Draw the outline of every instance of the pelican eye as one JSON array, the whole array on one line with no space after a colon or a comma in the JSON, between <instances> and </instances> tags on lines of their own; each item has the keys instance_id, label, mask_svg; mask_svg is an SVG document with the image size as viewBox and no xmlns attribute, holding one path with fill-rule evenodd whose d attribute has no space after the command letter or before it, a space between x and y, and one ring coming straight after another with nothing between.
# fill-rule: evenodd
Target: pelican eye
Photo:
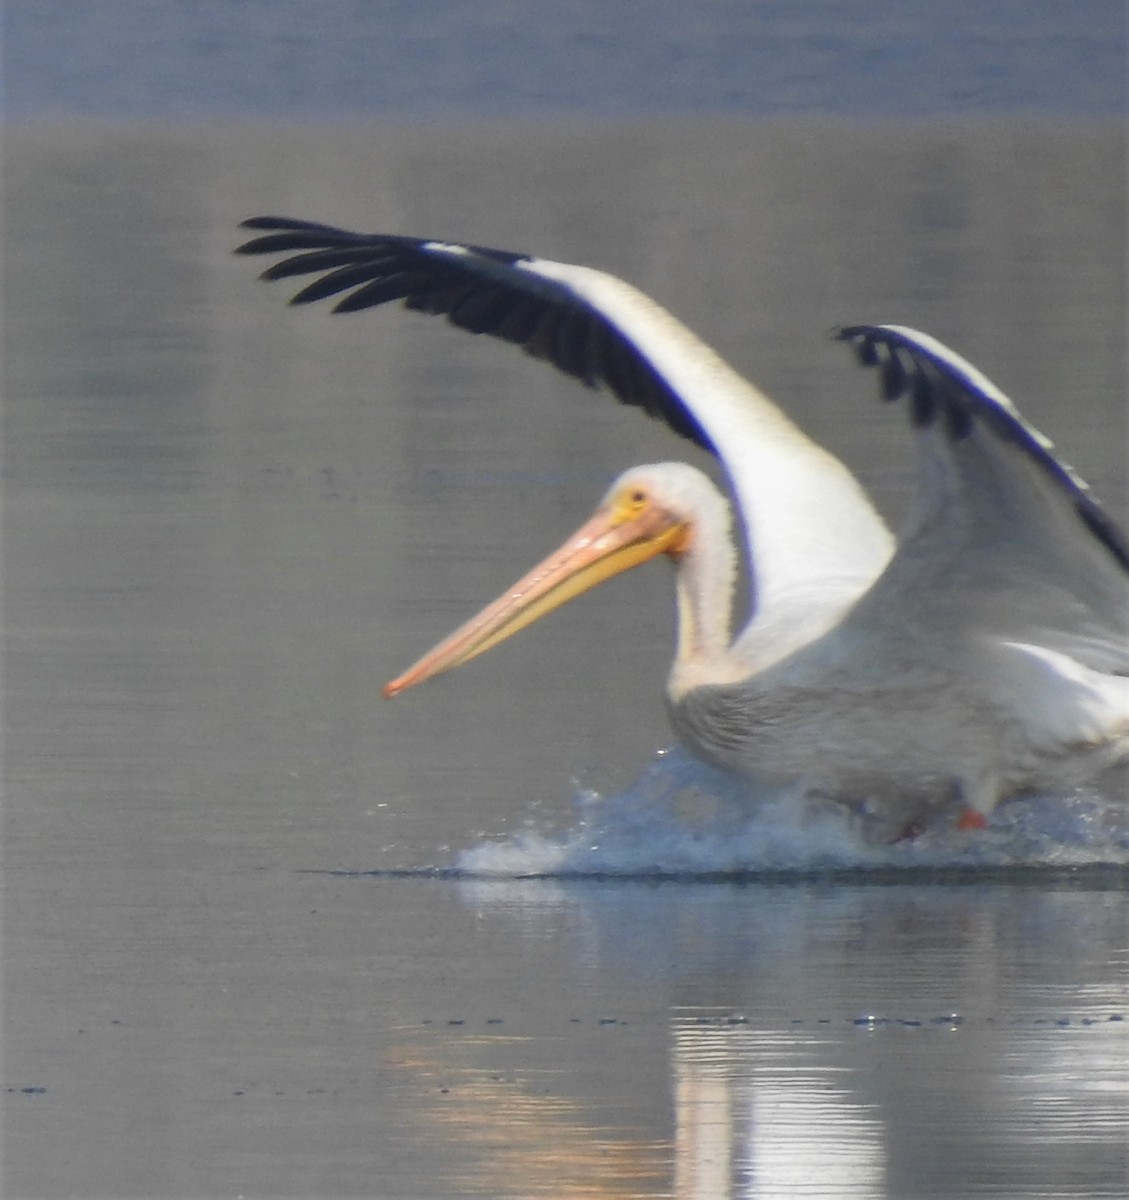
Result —
<instances>
[{"instance_id":1,"label":"pelican eye","mask_svg":"<svg viewBox=\"0 0 1129 1200\"><path fill-rule=\"evenodd\" d=\"M629 486L621 490L615 502L616 509L621 520L635 519L643 514L652 502L652 498L648 490L641 486Z\"/></svg>"}]
</instances>

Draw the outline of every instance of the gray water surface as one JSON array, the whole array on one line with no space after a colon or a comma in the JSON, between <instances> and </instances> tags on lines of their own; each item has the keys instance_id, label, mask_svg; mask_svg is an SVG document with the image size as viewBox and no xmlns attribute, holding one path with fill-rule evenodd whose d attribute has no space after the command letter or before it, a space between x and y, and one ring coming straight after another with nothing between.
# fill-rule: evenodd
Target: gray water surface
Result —
<instances>
[{"instance_id":1,"label":"gray water surface","mask_svg":"<svg viewBox=\"0 0 1129 1200\"><path fill-rule=\"evenodd\" d=\"M829 113L857 118L1010 115L1120 117L1126 108L1126 12L1118 0L1025 0L1021 3L917 0L700 0L691 6L676 0L583 0L565 5L552 0L262 0L174 2L167 0L109 0L77 5L66 0L5 0L2 48L5 82L0 108L10 118L74 115L152 120L248 117L295 120L348 116L419 122L470 118L581 119L688 116L771 117Z\"/></svg>"},{"instance_id":2,"label":"gray water surface","mask_svg":"<svg viewBox=\"0 0 1129 1200\"><path fill-rule=\"evenodd\" d=\"M874 403L874 385L825 334L843 321L899 320L949 341L1007 390L1119 515L1125 513L1123 150L1120 130L1098 124L1030 121L855 127L835 122L303 127L42 125L6 135L4 602L5 643L4 1194L13 1196L748 1197L1123 1197L1129 1189L1129 914L1123 873L907 882L495 881L427 877L470 847L573 826L575 781L608 794L626 785L668 740L660 693L671 641L671 580L659 564L616 582L468 668L387 705L378 686L542 555L586 515L611 477L634 462L700 457L661 428L499 346L395 310L346 318L285 307L286 287L255 282L255 263L231 257L239 219L264 211L510 247L609 268L653 292L851 464L894 520L907 509L913 466L903 413Z\"/></svg>"}]
</instances>

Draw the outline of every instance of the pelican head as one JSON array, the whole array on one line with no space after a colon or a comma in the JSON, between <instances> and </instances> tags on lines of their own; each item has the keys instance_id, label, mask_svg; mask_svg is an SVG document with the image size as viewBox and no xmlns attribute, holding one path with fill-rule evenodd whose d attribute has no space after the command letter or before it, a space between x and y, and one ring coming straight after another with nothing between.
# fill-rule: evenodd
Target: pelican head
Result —
<instances>
[{"instance_id":1,"label":"pelican head","mask_svg":"<svg viewBox=\"0 0 1129 1200\"><path fill-rule=\"evenodd\" d=\"M728 533L728 505L704 473L680 462L634 467L615 480L593 515L556 550L500 596L382 689L386 699L466 662L506 640L541 617L602 582L662 554L680 563L696 553L705 522L713 531L720 520L723 532Z\"/></svg>"}]
</instances>

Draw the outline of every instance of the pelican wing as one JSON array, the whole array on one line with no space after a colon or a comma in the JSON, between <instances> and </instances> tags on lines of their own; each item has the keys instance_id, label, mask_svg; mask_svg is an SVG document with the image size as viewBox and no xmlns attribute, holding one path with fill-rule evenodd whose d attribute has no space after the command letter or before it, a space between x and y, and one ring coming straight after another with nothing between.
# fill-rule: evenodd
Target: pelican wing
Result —
<instances>
[{"instance_id":1,"label":"pelican wing","mask_svg":"<svg viewBox=\"0 0 1129 1200\"><path fill-rule=\"evenodd\" d=\"M320 277L293 296L291 304L304 304L345 293L332 310L344 314L401 300L407 309L446 317L450 323L471 333L491 335L518 345L532 357L542 359L591 388L601 384L620 400L664 421L675 432L711 452L717 451L695 416L647 356L632 343L618 326L566 281L537 269L542 260L517 252L396 235L366 235L314 223L275 217L259 217L242 222L245 228L275 231L239 246L238 254L296 253L262 272L264 281L317 273Z\"/></svg>"},{"instance_id":2,"label":"pelican wing","mask_svg":"<svg viewBox=\"0 0 1129 1200\"><path fill-rule=\"evenodd\" d=\"M242 254L292 254L262 274L268 281L313 273L320 276L292 298L299 304L344 294L333 310L344 313L400 300L409 309L444 317L460 328L505 339L590 386L602 385L621 401L639 407L722 459L738 498L749 545L758 615L774 609L783 645L788 639L787 626L827 625L876 578L892 552L892 537L861 488L840 461L806 437L778 408L660 305L619 278L587 268L490 248L402 236L358 234L323 225L277 217L258 217L244 222L244 227L265 232L237 249Z\"/></svg>"},{"instance_id":3,"label":"pelican wing","mask_svg":"<svg viewBox=\"0 0 1129 1200\"><path fill-rule=\"evenodd\" d=\"M914 627L952 630L968 642L981 634L1066 655L1100 671L1120 672L1129 666L1129 541L1078 476L1052 453L1052 443L1023 419L1008 398L975 368L934 338L904 327L886 325L846 327L837 336L854 345L863 364L878 368L885 400L906 399L918 437L919 477L916 510L888 567L846 623L854 630L869 622L884 625L887 638L903 637Z\"/></svg>"},{"instance_id":4,"label":"pelican wing","mask_svg":"<svg viewBox=\"0 0 1129 1200\"><path fill-rule=\"evenodd\" d=\"M784 763L785 774L828 769L831 787L850 795L901 779L897 789L954 784L965 804L985 814L1001 797L1038 786L1073 786L1129 754L1129 557L1125 538L1083 485L994 385L951 350L924 334L900 327L867 325L840 331L866 364L879 368L885 398L906 401L916 434L919 468L916 508L886 569L835 626L735 689L703 688L683 700L683 726L708 730L727 761ZM748 730L747 743L716 738L717 730Z\"/></svg>"}]
</instances>

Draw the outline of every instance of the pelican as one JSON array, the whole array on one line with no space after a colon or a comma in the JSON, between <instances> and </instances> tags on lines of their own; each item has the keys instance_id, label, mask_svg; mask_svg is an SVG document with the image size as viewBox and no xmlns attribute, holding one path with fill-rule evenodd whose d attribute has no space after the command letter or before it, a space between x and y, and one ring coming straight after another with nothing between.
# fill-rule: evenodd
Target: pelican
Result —
<instances>
[{"instance_id":1,"label":"pelican","mask_svg":"<svg viewBox=\"0 0 1129 1200\"><path fill-rule=\"evenodd\" d=\"M927 334L897 325L855 325L836 332L865 365L877 368L885 401L904 400L915 432L919 468L915 510L896 540L850 471L667 311L623 280L597 270L479 246L393 235L365 235L304 221L258 216L243 225L260 233L237 252L287 255L262 273L267 280L316 275L290 302L301 304L343 294L332 311L350 312L396 301L470 331L499 337L661 420L720 459L740 510L753 597L751 614L735 637L730 633L737 566L729 503L703 473L683 463L634 467L614 482L592 517L552 555L383 689L388 698L468 661L601 581L661 554L676 566L678 639L667 688L672 725L679 740L702 759L768 786L791 786L856 807L889 806L911 815L951 808L963 828L982 827L998 802L1036 790L1076 787L1129 757L1129 539L1002 392L963 358Z\"/></svg>"}]
</instances>

